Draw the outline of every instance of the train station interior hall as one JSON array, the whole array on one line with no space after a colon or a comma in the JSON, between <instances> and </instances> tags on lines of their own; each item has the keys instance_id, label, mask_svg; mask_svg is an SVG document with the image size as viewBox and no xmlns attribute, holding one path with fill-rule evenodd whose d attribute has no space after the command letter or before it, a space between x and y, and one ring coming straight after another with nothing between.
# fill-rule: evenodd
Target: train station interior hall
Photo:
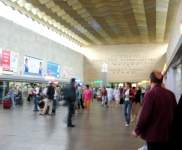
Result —
<instances>
[{"instance_id":1,"label":"train station interior hall","mask_svg":"<svg viewBox=\"0 0 182 150\"><path fill-rule=\"evenodd\" d=\"M182 94L182 0L0 0L0 115L0 150L112 150L144 150L147 142L140 137L134 137L132 133L136 126L142 109L143 96L152 89L149 81L150 73L155 70L162 73L163 77L163 86L174 93L177 105ZM139 100L135 114L135 118L130 117L130 121L126 122L124 114L124 104L120 103L120 99L127 82L131 83L132 88L141 89L139 96ZM75 89L78 84L82 93L88 85L92 92L93 100L91 99L89 112L86 103L79 102L79 105L74 102L68 105L64 98L66 87L74 77L76 82ZM102 104L102 95L101 91L103 87L110 88L119 89L120 95L118 99L119 104L116 105L117 99L114 95L108 103L108 96ZM47 85L53 85L55 89L52 102L53 109L52 112L49 104L50 112L47 108L44 115L40 115L48 102L46 98ZM71 127L67 123L68 113L68 106L73 106L72 124L77 126Z\"/></svg>"}]
</instances>

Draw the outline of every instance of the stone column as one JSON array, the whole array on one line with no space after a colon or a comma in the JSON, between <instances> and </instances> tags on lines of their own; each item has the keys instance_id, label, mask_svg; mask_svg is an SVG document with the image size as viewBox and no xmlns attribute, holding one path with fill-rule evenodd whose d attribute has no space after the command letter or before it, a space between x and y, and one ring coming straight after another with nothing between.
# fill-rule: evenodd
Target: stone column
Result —
<instances>
[{"instance_id":1,"label":"stone column","mask_svg":"<svg viewBox=\"0 0 182 150\"><path fill-rule=\"evenodd\" d=\"M109 66L105 63L103 64L102 65L102 87L105 86L106 88L107 84L107 78L108 70L107 66Z\"/></svg>"}]
</instances>

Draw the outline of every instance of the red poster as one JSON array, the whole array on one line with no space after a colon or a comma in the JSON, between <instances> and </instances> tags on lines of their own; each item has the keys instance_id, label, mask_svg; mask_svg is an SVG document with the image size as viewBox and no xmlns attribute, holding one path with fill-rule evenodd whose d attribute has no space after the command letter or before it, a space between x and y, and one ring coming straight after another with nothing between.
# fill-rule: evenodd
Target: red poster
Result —
<instances>
[{"instance_id":1,"label":"red poster","mask_svg":"<svg viewBox=\"0 0 182 150\"><path fill-rule=\"evenodd\" d=\"M4 50L2 50L2 66L3 70L10 70L10 51Z\"/></svg>"}]
</instances>

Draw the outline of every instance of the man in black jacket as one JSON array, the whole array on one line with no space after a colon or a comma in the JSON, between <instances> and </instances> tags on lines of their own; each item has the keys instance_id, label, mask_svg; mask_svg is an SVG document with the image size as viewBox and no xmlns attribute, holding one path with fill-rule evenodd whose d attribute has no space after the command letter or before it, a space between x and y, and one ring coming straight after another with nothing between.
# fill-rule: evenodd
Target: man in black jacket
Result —
<instances>
[{"instance_id":1,"label":"man in black jacket","mask_svg":"<svg viewBox=\"0 0 182 150\"><path fill-rule=\"evenodd\" d=\"M74 85L75 85L75 78L72 78L71 81L71 83L67 85L66 86L64 92L64 98L67 102L68 110L67 127L74 127L76 126L72 124L72 118L71 120L74 110L74 106L76 98L76 93Z\"/></svg>"},{"instance_id":2,"label":"man in black jacket","mask_svg":"<svg viewBox=\"0 0 182 150\"><path fill-rule=\"evenodd\" d=\"M54 84L50 81L49 80L49 84L46 95L47 95L47 99L46 99L44 108L42 112L41 111L40 115L44 115L46 112L48 106L49 104L49 110L48 114L50 115L54 114L52 112L52 107L55 91L55 90L52 84Z\"/></svg>"}]
</instances>

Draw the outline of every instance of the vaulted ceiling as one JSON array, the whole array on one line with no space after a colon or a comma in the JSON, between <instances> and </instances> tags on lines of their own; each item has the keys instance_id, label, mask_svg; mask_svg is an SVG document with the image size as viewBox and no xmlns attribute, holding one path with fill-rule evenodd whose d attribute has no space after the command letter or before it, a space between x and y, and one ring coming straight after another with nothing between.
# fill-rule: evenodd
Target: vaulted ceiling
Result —
<instances>
[{"instance_id":1,"label":"vaulted ceiling","mask_svg":"<svg viewBox=\"0 0 182 150\"><path fill-rule=\"evenodd\" d=\"M180 0L2 0L5 4L10 6L31 18L74 42L80 46L97 45L130 44L158 43L168 43L173 24L179 4Z\"/></svg>"}]
</instances>

